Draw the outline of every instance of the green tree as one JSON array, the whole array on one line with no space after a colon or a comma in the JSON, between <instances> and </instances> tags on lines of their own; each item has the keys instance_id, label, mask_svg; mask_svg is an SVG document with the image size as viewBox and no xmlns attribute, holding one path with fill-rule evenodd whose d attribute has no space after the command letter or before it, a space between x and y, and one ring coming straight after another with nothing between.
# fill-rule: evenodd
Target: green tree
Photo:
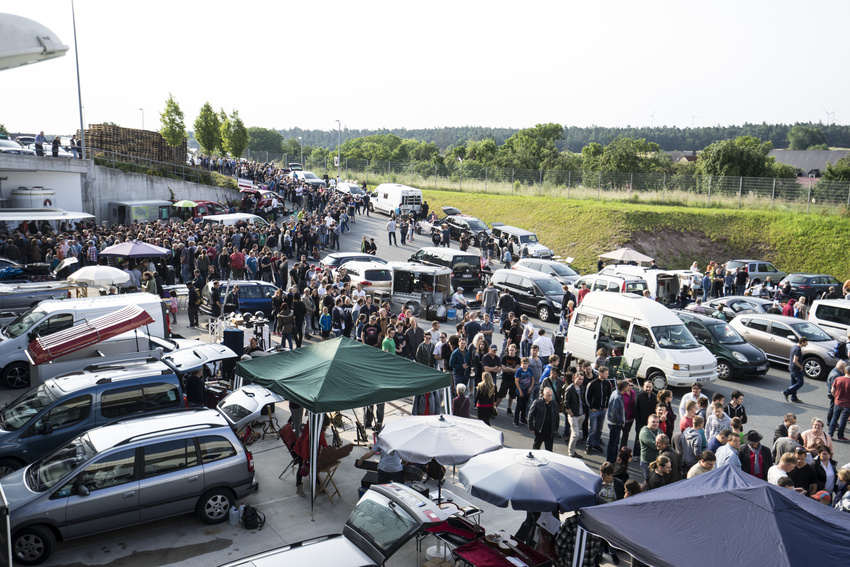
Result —
<instances>
[{"instance_id":1,"label":"green tree","mask_svg":"<svg viewBox=\"0 0 850 567\"><path fill-rule=\"evenodd\" d=\"M218 116L213 110L209 102L205 102L201 109L199 114L194 123L194 135L196 139L201 147L203 153L208 154L214 153L221 143L220 121Z\"/></svg>"},{"instance_id":2,"label":"green tree","mask_svg":"<svg viewBox=\"0 0 850 567\"><path fill-rule=\"evenodd\" d=\"M271 129L256 127L250 127L248 130L249 139L248 146L252 152L267 152L275 154L283 153L282 144L283 139L279 132Z\"/></svg>"},{"instance_id":3,"label":"green tree","mask_svg":"<svg viewBox=\"0 0 850 567\"><path fill-rule=\"evenodd\" d=\"M826 170L821 177L825 180L834 181L840 181L845 182L850 181L850 155L849 155L837 161L834 166L832 163L827 163Z\"/></svg>"},{"instance_id":4,"label":"green tree","mask_svg":"<svg viewBox=\"0 0 850 567\"><path fill-rule=\"evenodd\" d=\"M220 126L222 152L230 155L236 158L241 157L249 141L249 132L235 109L228 118L223 109L220 114L221 125Z\"/></svg>"},{"instance_id":5,"label":"green tree","mask_svg":"<svg viewBox=\"0 0 850 567\"><path fill-rule=\"evenodd\" d=\"M825 144L826 140L823 132L819 129L800 125L795 125L788 133L788 140L790 145L790 149L795 150L806 150L813 146Z\"/></svg>"},{"instance_id":6,"label":"green tree","mask_svg":"<svg viewBox=\"0 0 850 567\"><path fill-rule=\"evenodd\" d=\"M557 161L559 153L555 142L564 139L564 131L561 125L553 123L548 123L521 130L506 140L504 144L500 149L499 161L503 167L531 169L546 168L551 161Z\"/></svg>"},{"instance_id":7,"label":"green tree","mask_svg":"<svg viewBox=\"0 0 850 567\"><path fill-rule=\"evenodd\" d=\"M0 134L3 134L8 135L8 131L5 126L4 124L0 123Z\"/></svg>"},{"instance_id":8,"label":"green tree","mask_svg":"<svg viewBox=\"0 0 850 567\"><path fill-rule=\"evenodd\" d=\"M184 119L184 114L178 104L170 93L164 109L160 115L161 123L160 133L165 140L170 146L175 147L182 144L187 135Z\"/></svg>"},{"instance_id":9,"label":"green tree","mask_svg":"<svg viewBox=\"0 0 850 567\"><path fill-rule=\"evenodd\" d=\"M771 142L764 142L751 136L741 136L733 140L727 140L713 143L704 149L697 160L697 173L701 175L744 177L770 177L773 170L771 166L773 162L772 158L768 158L768 154L772 147Z\"/></svg>"},{"instance_id":10,"label":"green tree","mask_svg":"<svg viewBox=\"0 0 850 567\"><path fill-rule=\"evenodd\" d=\"M301 140L294 138L289 138L282 143L282 153L286 154L289 160L295 160L299 159L302 152L302 148L303 146L303 154L309 156L312 150L310 146L306 145L302 145L303 139Z\"/></svg>"}]
</instances>

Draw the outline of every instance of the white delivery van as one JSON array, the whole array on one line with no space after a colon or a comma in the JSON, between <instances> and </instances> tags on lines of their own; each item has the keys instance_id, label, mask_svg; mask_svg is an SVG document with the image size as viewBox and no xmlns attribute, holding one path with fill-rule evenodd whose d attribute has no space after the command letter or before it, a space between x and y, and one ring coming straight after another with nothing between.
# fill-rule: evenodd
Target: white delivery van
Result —
<instances>
[{"instance_id":1,"label":"white delivery van","mask_svg":"<svg viewBox=\"0 0 850 567\"><path fill-rule=\"evenodd\" d=\"M821 328L834 338L841 341L845 340L850 332L850 301L843 299L825 299L823 300L815 300L809 309L808 320Z\"/></svg>"},{"instance_id":2,"label":"white delivery van","mask_svg":"<svg viewBox=\"0 0 850 567\"><path fill-rule=\"evenodd\" d=\"M625 276L635 276L643 279L647 282L649 291L656 300L666 305L670 305L674 304L678 301L678 297L681 287L679 275L675 273L662 270L622 264L605 266L600 273L605 274Z\"/></svg>"},{"instance_id":3,"label":"white delivery van","mask_svg":"<svg viewBox=\"0 0 850 567\"><path fill-rule=\"evenodd\" d=\"M24 312L0 330L0 383L9 388L15 389L30 386L30 365L26 354L28 346L38 336L45 336L73 326L85 320L90 320L113 312L132 304L141 307L153 318L153 322L146 327L146 333L161 338L168 338L168 316L165 303L158 296L147 293L136 293L89 298L54 300L43 301Z\"/></svg>"},{"instance_id":4,"label":"white delivery van","mask_svg":"<svg viewBox=\"0 0 850 567\"><path fill-rule=\"evenodd\" d=\"M258 227L268 227L269 223L261 217L256 215L245 213L231 213L229 214L225 214L209 215L202 218L202 222L205 224L218 224L222 226L235 226L239 221L243 221L246 223L252 223Z\"/></svg>"},{"instance_id":5,"label":"white delivery van","mask_svg":"<svg viewBox=\"0 0 850 567\"><path fill-rule=\"evenodd\" d=\"M384 183L377 186L374 192L374 197L371 202L373 204L374 210L383 212L389 215L394 211L397 215L402 214L414 213L417 217L420 212L423 199L421 190L400 184L394 183Z\"/></svg>"},{"instance_id":6,"label":"white delivery van","mask_svg":"<svg viewBox=\"0 0 850 567\"><path fill-rule=\"evenodd\" d=\"M636 357L643 357L637 376L650 380L656 390L689 385L694 382L707 383L718 379L716 358L703 346L699 344L679 318L664 306L652 300L632 294L605 294L589 293L572 315L565 344L565 352L573 357L593 361L600 347L607 347L609 355L619 352L630 364Z\"/></svg>"}]
</instances>

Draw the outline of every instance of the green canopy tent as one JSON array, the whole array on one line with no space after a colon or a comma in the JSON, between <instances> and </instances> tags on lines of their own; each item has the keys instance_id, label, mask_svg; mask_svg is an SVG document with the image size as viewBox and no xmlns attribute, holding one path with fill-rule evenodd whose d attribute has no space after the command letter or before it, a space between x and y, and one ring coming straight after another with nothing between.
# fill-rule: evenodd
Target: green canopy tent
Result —
<instances>
[{"instance_id":1,"label":"green canopy tent","mask_svg":"<svg viewBox=\"0 0 850 567\"><path fill-rule=\"evenodd\" d=\"M311 454L311 498L315 495L316 472L315 466L320 437L314 433L321 430L323 413L357 408L451 387L452 381L451 375L398 356L344 337L340 337L306 347L237 363L236 375L247 381L258 384L305 408L308 412ZM443 399L451 399L447 393Z\"/></svg>"}]
</instances>

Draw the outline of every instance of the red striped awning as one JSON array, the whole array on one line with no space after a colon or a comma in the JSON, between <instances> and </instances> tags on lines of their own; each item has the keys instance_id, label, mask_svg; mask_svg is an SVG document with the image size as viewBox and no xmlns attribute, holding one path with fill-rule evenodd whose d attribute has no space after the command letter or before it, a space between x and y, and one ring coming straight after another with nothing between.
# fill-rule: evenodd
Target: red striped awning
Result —
<instances>
[{"instance_id":1,"label":"red striped awning","mask_svg":"<svg viewBox=\"0 0 850 567\"><path fill-rule=\"evenodd\" d=\"M118 335L138 328L154 321L150 314L137 305L130 305L110 314L90 320L85 320L70 328L42 337L36 338L29 346L27 352L32 364L37 365L49 362L57 358Z\"/></svg>"}]
</instances>

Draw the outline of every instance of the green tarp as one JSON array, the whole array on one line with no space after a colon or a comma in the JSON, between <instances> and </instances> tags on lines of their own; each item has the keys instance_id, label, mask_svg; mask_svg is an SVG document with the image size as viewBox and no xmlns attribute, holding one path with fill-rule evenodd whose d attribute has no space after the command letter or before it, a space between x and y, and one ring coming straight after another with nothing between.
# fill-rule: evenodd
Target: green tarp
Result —
<instances>
[{"instance_id":1,"label":"green tarp","mask_svg":"<svg viewBox=\"0 0 850 567\"><path fill-rule=\"evenodd\" d=\"M344 337L340 337L310 346L238 363L235 374L249 381L266 387L314 413L323 413L363 407L449 387L452 383L451 375Z\"/></svg>"}]
</instances>

